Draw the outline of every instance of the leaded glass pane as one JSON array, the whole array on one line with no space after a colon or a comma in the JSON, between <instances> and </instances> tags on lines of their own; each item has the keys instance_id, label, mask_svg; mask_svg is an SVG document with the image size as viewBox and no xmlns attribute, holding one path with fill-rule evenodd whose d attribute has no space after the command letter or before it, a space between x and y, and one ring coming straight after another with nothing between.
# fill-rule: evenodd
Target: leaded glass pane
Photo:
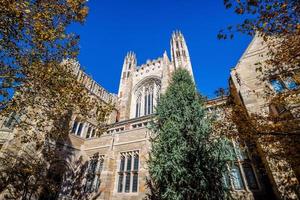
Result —
<instances>
[{"instance_id":1,"label":"leaded glass pane","mask_svg":"<svg viewBox=\"0 0 300 200\"><path fill-rule=\"evenodd\" d=\"M123 188L123 181L124 177L123 174L121 174L119 175L118 186L118 192L122 192Z\"/></svg>"},{"instance_id":2,"label":"leaded glass pane","mask_svg":"<svg viewBox=\"0 0 300 200\"><path fill-rule=\"evenodd\" d=\"M226 188L230 188L230 177L228 171L226 170L222 177L223 181L222 179L224 185Z\"/></svg>"},{"instance_id":3,"label":"leaded glass pane","mask_svg":"<svg viewBox=\"0 0 300 200\"><path fill-rule=\"evenodd\" d=\"M73 125L71 133L75 133L78 125L78 122L76 120Z\"/></svg>"},{"instance_id":4,"label":"leaded glass pane","mask_svg":"<svg viewBox=\"0 0 300 200\"><path fill-rule=\"evenodd\" d=\"M91 127L89 127L87 133L86 138L89 138L90 136L91 131Z\"/></svg>"},{"instance_id":5,"label":"leaded glass pane","mask_svg":"<svg viewBox=\"0 0 300 200\"><path fill-rule=\"evenodd\" d=\"M136 103L136 117L139 117L139 113L138 115L139 112L138 110L139 108L139 103Z\"/></svg>"},{"instance_id":6,"label":"leaded glass pane","mask_svg":"<svg viewBox=\"0 0 300 200\"><path fill-rule=\"evenodd\" d=\"M95 135L95 129L93 129L92 134L91 138L92 137L96 136Z\"/></svg>"},{"instance_id":7,"label":"leaded glass pane","mask_svg":"<svg viewBox=\"0 0 300 200\"><path fill-rule=\"evenodd\" d=\"M76 134L77 135L81 135L81 132L83 127L83 123L80 123L79 126L78 130Z\"/></svg>"},{"instance_id":8,"label":"leaded glass pane","mask_svg":"<svg viewBox=\"0 0 300 200\"><path fill-rule=\"evenodd\" d=\"M123 156L121 156L120 168L120 172L123 172L125 168L125 157Z\"/></svg>"},{"instance_id":9,"label":"leaded glass pane","mask_svg":"<svg viewBox=\"0 0 300 200\"><path fill-rule=\"evenodd\" d=\"M147 114L150 114L151 106L150 93L148 95L148 109Z\"/></svg>"},{"instance_id":10,"label":"leaded glass pane","mask_svg":"<svg viewBox=\"0 0 300 200\"><path fill-rule=\"evenodd\" d=\"M130 189L130 178L131 176L129 172L127 175L126 173L125 187L125 192L128 193Z\"/></svg>"},{"instance_id":11,"label":"leaded glass pane","mask_svg":"<svg viewBox=\"0 0 300 200\"><path fill-rule=\"evenodd\" d=\"M243 168L246 178L248 187L250 188L248 189L254 189L252 190L258 189L258 183L257 183L253 169L251 165L247 163L245 163L244 165L243 163Z\"/></svg>"},{"instance_id":12,"label":"leaded glass pane","mask_svg":"<svg viewBox=\"0 0 300 200\"><path fill-rule=\"evenodd\" d=\"M134 157L134 170L137 171L139 167L139 156L137 153Z\"/></svg>"},{"instance_id":13,"label":"leaded glass pane","mask_svg":"<svg viewBox=\"0 0 300 200\"><path fill-rule=\"evenodd\" d=\"M144 114L147 115L147 94L145 94L144 99Z\"/></svg>"},{"instance_id":14,"label":"leaded glass pane","mask_svg":"<svg viewBox=\"0 0 300 200\"><path fill-rule=\"evenodd\" d=\"M127 166L126 170L129 171L131 170L132 161L132 157L133 156L129 155L127 157Z\"/></svg>"},{"instance_id":15,"label":"leaded glass pane","mask_svg":"<svg viewBox=\"0 0 300 200\"><path fill-rule=\"evenodd\" d=\"M234 189L235 189L239 190L244 189L244 185L241 174L239 167L237 165L233 165L231 171L232 183L233 181Z\"/></svg>"},{"instance_id":16,"label":"leaded glass pane","mask_svg":"<svg viewBox=\"0 0 300 200\"><path fill-rule=\"evenodd\" d=\"M132 191L133 192L137 192L138 186L138 174L136 173L134 173L133 176Z\"/></svg>"}]
</instances>

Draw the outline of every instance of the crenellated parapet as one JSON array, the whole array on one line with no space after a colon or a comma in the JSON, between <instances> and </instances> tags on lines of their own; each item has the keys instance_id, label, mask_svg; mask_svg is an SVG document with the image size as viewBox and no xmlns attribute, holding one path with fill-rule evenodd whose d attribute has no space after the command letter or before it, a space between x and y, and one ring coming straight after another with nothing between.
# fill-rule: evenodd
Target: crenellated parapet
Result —
<instances>
[{"instance_id":1,"label":"crenellated parapet","mask_svg":"<svg viewBox=\"0 0 300 200\"><path fill-rule=\"evenodd\" d=\"M109 92L105 89L93 79L86 73L82 70L78 61L72 60L65 60L63 64L71 64L73 69L72 73L76 76L78 81L83 84L88 91L99 98L106 103L113 102L111 103L116 103L117 101L117 95L113 94Z\"/></svg>"}]
</instances>

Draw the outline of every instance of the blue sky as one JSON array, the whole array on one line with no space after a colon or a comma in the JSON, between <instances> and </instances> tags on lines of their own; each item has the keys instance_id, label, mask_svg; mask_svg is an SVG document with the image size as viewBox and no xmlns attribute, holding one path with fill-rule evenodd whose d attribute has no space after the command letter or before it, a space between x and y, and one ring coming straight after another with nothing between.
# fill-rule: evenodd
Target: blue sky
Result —
<instances>
[{"instance_id":1,"label":"blue sky","mask_svg":"<svg viewBox=\"0 0 300 200\"><path fill-rule=\"evenodd\" d=\"M198 90L204 95L213 97L216 89L220 87L227 87L230 69L235 66L238 60L252 39L246 35L236 34L234 40L218 40L216 36L219 30L227 26L241 21L241 17L233 14L224 8L223 4L223 0L212 0L208 1L194 0L90 0L88 3L90 9L88 17L84 25L71 26L71 30L80 35L80 50L79 61L84 68L93 78L110 92L117 93L118 89L122 66L124 57L128 51L134 51L137 55L138 65L144 63L148 59L154 59L162 55L166 49L170 58L170 45L169 43L171 35L174 30L181 30L185 37L189 49L195 78Z\"/></svg>"}]
</instances>

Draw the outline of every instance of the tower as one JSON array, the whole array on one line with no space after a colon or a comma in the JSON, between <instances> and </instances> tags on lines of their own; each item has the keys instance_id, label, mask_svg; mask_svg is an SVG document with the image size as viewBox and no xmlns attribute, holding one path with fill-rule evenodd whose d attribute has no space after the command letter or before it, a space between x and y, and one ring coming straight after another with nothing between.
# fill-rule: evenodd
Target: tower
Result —
<instances>
[{"instance_id":1,"label":"tower","mask_svg":"<svg viewBox=\"0 0 300 200\"><path fill-rule=\"evenodd\" d=\"M180 31L176 31L174 32L173 32L170 43L171 47L171 60L173 64L175 69L182 67L182 68L186 68L190 73L193 78L193 73L190 59L189 52L183 35Z\"/></svg>"},{"instance_id":2,"label":"tower","mask_svg":"<svg viewBox=\"0 0 300 200\"><path fill-rule=\"evenodd\" d=\"M130 107L132 88L132 80L133 74L136 69L137 65L136 55L132 52L128 52L124 60L121 76L118 94L119 106L119 119L122 120L129 119L130 111Z\"/></svg>"}]
</instances>

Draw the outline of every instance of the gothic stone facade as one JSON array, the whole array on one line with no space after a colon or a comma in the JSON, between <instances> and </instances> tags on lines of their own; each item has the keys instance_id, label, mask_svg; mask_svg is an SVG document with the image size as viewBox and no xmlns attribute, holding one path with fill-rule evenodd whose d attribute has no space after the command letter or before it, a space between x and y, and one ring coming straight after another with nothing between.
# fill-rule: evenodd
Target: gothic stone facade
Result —
<instances>
[{"instance_id":1,"label":"gothic stone facade","mask_svg":"<svg viewBox=\"0 0 300 200\"><path fill-rule=\"evenodd\" d=\"M112 113L109 120L110 128L101 137L96 137L92 121L81 121L79 116L73 116L72 130L69 136L69 141L62 149L69 154L67 164L73 172L65 174L59 199L72 199L72 189L74 182L72 176L81 170L80 166L87 165L81 183L82 187L79 193L83 193L90 199L117 200L135 200L144 198L147 189L145 185L147 174L147 158L151 147L149 139L152 133L147 129L159 97L167 88L172 74L177 68L182 67L187 69L193 77L192 67L188 49L185 39L181 32L173 32L170 42L170 59L165 51L161 57L154 60L149 60L144 64L138 66L135 54L131 51L125 57L121 75L118 95L109 93L79 69L78 63L76 72L79 80L85 84L88 90L105 102L112 101L116 103L117 107ZM267 175L261 174L247 149L241 149L238 142L232 141L237 156L235 164L229 171L229 175L224 182L231 188L236 199L300 199L294 187L285 186L280 178L282 174L287 174L295 186L299 185L296 169L290 168L287 159L283 158L279 161L286 168L279 168L271 163L266 154L262 151L261 158L267 171ZM264 100L250 95L249 90L254 88L261 92L265 91L256 76L256 71L250 68L259 60L258 52L265 50L256 36L235 68L231 71L230 84L233 94L239 99L249 112L259 112L263 109L267 109ZM12 125L8 119L1 121L2 127L0 131L2 137L0 141L4 142L12 136L10 129ZM226 103L226 97L207 101L208 109L222 112L218 106ZM266 146L261 148L270 149L271 147Z\"/></svg>"},{"instance_id":2,"label":"gothic stone facade","mask_svg":"<svg viewBox=\"0 0 300 200\"><path fill-rule=\"evenodd\" d=\"M85 161L89 161L89 166L93 165L94 155L97 155L98 162L94 162L95 167L90 167L96 172L91 180L84 180L85 187L81 192L90 192L90 197L97 196L98 199L142 199L145 195L146 189L145 185L147 174L147 158L151 146L149 141L151 133L147 127L151 118L159 96L167 89L172 74L177 68L182 67L188 70L193 77L193 74L191 62L187 45L181 32L174 32L170 40L171 52L171 60L165 51L160 58L153 60L149 60L144 64L137 66L137 62L135 54L131 51L126 55L122 70L117 101L118 108L116 122L112 124L105 134L98 138L93 138L87 125L84 122L83 128L78 128L82 122L77 122L75 116L74 121L73 134L70 134L71 144L72 148L76 148L78 152L75 159L82 157ZM231 171L231 176L228 181L228 186L234 189L233 194L238 199L242 198L251 199L255 197L264 198L269 195L263 178L259 173L254 163L252 163L248 152L244 152L245 157L237 157L237 165ZM227 99L217 99L211 100L207 103L209 110L218 110L218 106L225 103ZM62 193L61 198L70 198L67 190ZM241 151L238 144L233 141L237 154Z\"/></svg>"},{"instance_id":3,"label":"gothic stone facade","mask_svg":"<svg viewBox=\"0 0 300 200\"><path fill-rule=\"evenodd\" d=\"M144 64L137 66L136 56L133 52L129 52L125 57L121 75L120 83L117 101L118 114L116 118L116 122L112 124L105 134L98 138L94 138L88 129L88 125L84 124L79 133L79 126L82 122L76 122L76 117L74 117L74 123L76 127L74 133L70 134L71 146L80 152L74 160L82 157L88 161L96 154L103 159L101 166L100 184L95 180L91 180L91 189L86 189L92 192L91 196L99 194L99 199L142 199L146 191L145 183L147 175L147 166L146 161L151 147L149 140L151 134L147 127L151 118L160 95L165 91L168 86L172 74L177 68L182 67L186 69L193 75L192 68L187 45L181 32L174 32L171 39L171 61L165 51L161 57L154 60L149 60ZM61 198L69 198L68 191L63 191ZM96 167L99 171L100 162ZM87 179L84 184L90 184ZM93 187L97 187L96 191Z\"/></svg>"}]
</instances>

